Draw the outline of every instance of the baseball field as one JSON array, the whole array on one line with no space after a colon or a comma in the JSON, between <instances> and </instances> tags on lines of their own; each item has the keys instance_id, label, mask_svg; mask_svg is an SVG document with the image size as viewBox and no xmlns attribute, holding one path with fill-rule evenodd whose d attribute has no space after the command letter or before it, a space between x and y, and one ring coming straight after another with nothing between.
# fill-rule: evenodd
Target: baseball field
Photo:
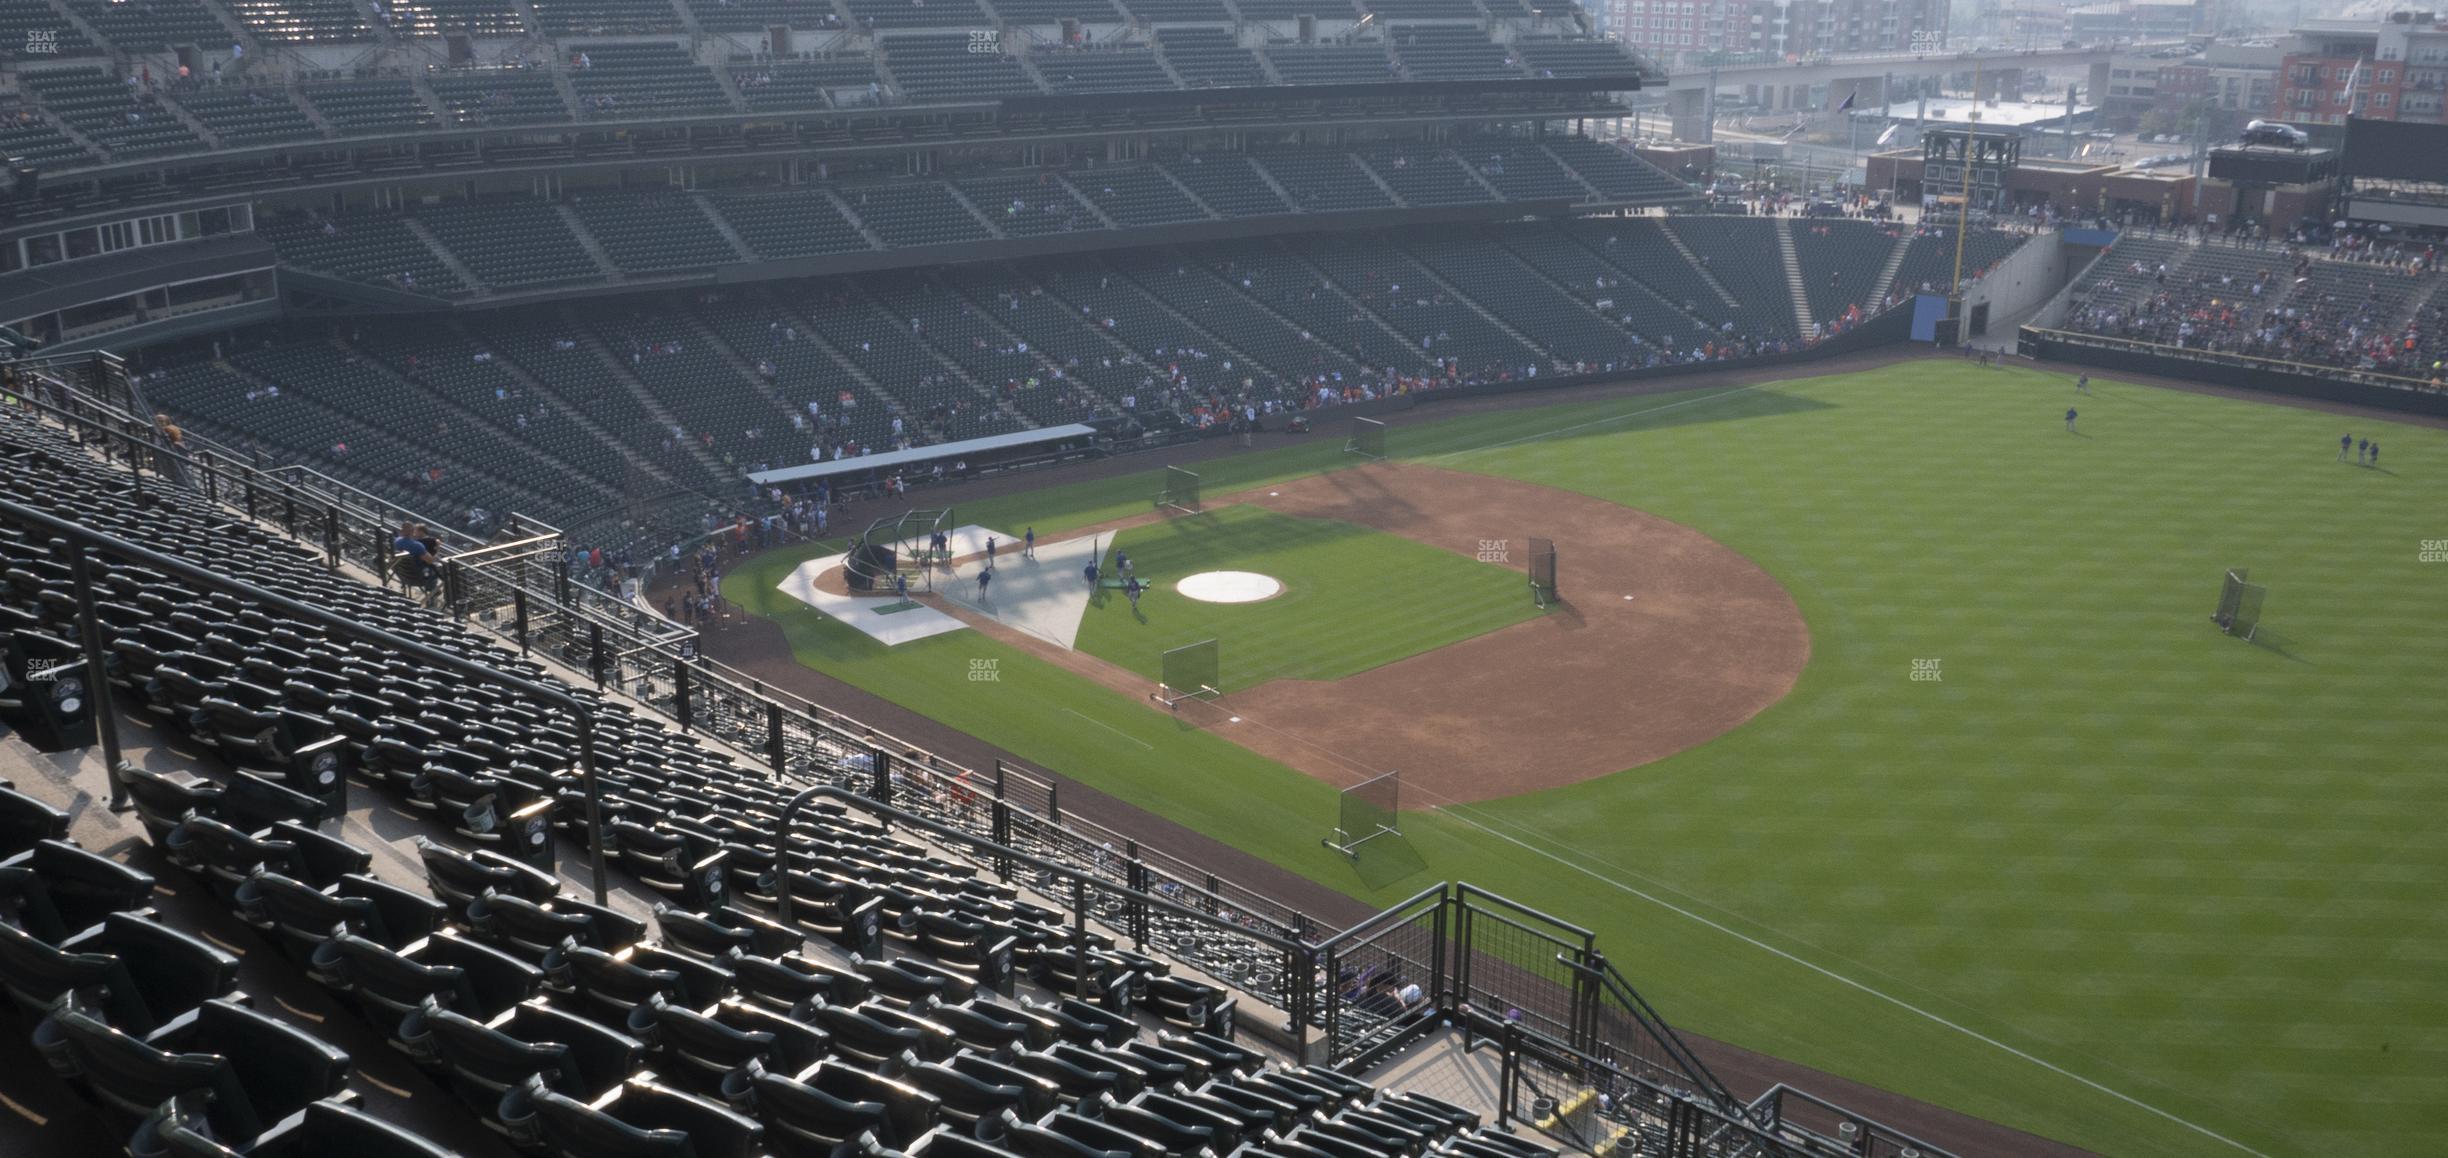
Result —
<instances>
[{"instance_id":1,"label":"baseball field","mask_svg":"<svg viewBox=\"0 0 2448 1158\"><path fill-rule=\"evenodd\" d=\"M2448 432L2103 380L2078 397L2068 376L1917 360L1870 372L1435 420L1433 406L1396 418L1386 464L1355 465L1332 419L1305 442L1202 464L1203 513L1153 512L1156 471L960 504L960 522L1049 539L1097 534L1154 584L1140 607L1100 595L1068 651L1017 633L971 629L889 648L775 590L808 551L767 554L725 578L725 596L780 625L801 662L1363 900L1390 903L1437 879L1469 880L1598 930L1601 947L1675 1025L2111 1155L2429 1153L2448 1130L2448 825ZM1339 785L1386 767L1405 773L1404 840L1351 860L1321 847ZM1164 647L1220 639L1222 700L1214 717L1165 711L1146 698ZM1244 605L1191 603L1170 581L1217 568L1268 573L1284 594ZM2208 620L2230 566L2270 589L2256 642L2222 636ZM1520 557L1532 535L1557 541L1562 603L1531 607ZM2339 434L2382 442L2384 465L2336 461Z\"/></svg>"}]
</instances>

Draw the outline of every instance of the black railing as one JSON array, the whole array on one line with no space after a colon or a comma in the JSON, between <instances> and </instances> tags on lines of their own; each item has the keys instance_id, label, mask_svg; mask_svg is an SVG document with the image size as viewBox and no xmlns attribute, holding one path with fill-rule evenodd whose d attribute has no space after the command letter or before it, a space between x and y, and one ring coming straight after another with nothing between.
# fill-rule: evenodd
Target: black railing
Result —
<instances>
[{"instance_id":1,"label":"black railing","mask_svg":"<svg viewBox=\"0 0 2448 1158\"><path fill-rule=\"evenodd\" d=\"M126 768L117 731L118 713L102 675L110 668L89 560L95 554L155 569L201 589L229 594L351 639L363 641L461 677L501 686L564 712L575 722L580 757L579 773L584 793L592 891L597 904L606 902L607 884L595 747L596 722L592 706L567 692L517 676L335 613L13 501L0 498L0 521L38 531L65 542L85 667L90 677L97 735L103 749L113 811L130 806L121 777Z\"/></svg>"},{"instance_id":2,"label":"black railing","mask_svg":"<svg viewBox=\"0 0 2448 1158\"><path fill-rule=\"evenodd\" d=\"M1516 1023L1506 1023L1488 1039L1500 1052L1498 1125L1523 1125L1571 1148L1590 1153L1630 1153L1737 1158L1954 1158L1949 1151L1829 1102L1780 1084L1747 1106L1727 1106L1632 1071Z\"/></svg>"},{"instance_id":3,"label":"black railing","mask_svg":"<svg viewBox=\"0 0 2448 1158\"><path fill-rule=\"evenodd\" d=\"M1314 1029L1330 1064L1363 1068L1438 1025L1460 1025L1470 1043L1542 1042L1725 1119L1743 1108L1597 950L1590 931L1464 883L1437 886L1337 934L1299 910L1063 810L1058 782L1004 762L975 769L696 654L695 635L571 578L549 527L535 533L458 555L445 599L463 623L505 636L525 654L540 650L689 731L763 763L771 779L805 786L797 803L827 797L926 832L961 856L1057 901L1079 925L1096 919L1144 950L1175 959L1282 1011L1297 1049ZM47 396L24 400L98 454L128 466L133 486L178 486L323 550L332 568L347 560L387 577L394 507L348 497L296 477L161 444L151 423L54 381ZM570 711L580 722L594 892L606 892L591 715L577 698L31 511L37 523L170 571L477 678L503 683ZM120 767L116 733L102 726L106 761ZM81 592L87 631L94 632L89 593Z\"/></svg>"}]
</instances>

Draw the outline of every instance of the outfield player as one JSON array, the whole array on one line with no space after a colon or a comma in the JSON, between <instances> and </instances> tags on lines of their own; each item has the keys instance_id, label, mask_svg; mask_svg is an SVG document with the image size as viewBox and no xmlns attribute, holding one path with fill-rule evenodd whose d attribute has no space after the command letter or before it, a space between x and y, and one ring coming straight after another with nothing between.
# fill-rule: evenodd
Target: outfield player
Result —
<instances>
[{"instance_id":1,"label":"outfield player","mask_svg":"<svg viewBox=\"0 0 2448 1158\"><path fill-rule=\"evenodd\" d=\"M2352 434L2345 434L2341 438L2337 461L2344 461L2349 450L2352 446L2354 440Z\"/></svg>"},{"instance_id":2,"label":"outfield player","mask_svg":"<svg viewBox=\"0 0 2448 1158\"><path fill-rule=\"evenodd\" d=\"M1099 567L1096 560L1092 559L1084 566L1083 571L1087 584L1093 592L1097 586L1099 577Z\"/></svg>"},{"instance_id":3,"label":"outfield player","mask_svg":"<svg viewBox=\"0 0 2448 1158\"><path fill-rule=\"evenodd\" d=\"M1116 550L1117 573L1127 581L1133 574L1133 565L1127 553Z\"/></svg>"},{"instance_id":4,"label":"outfield player","mask_svg":"<svg viewBox=\"0 0 2448 1158\"><path fill-rule=\"evenodd\" d=\"M1023 559L1034 560L1034 542L1035 538L1033 524L1024 530L1024 548L1022 554Z\"/></svg>"},{"instance_id":5,"label":"outfield player","mask_svg":"<svg viewBox=\"0 0 2448 1158\"><path fill-rule=\"evenodd\" d=\"M2375 441L2370 443L2369 452L2369 465L2374 467L2378 466L2380 448L2378 443Z\"/></svg>"},{"instance_id":6,"label":"outfield player","mask_svg":"<svg viewBox=\"0 0 2448 1158\"><path fill-rule=\"evenodd\" d=\"M2089 387L2089 379L2087 373L2083 373L2078 375L2076 386L2079 393L2086 395L2090 394Z\"/></svg>"},{"instance_id":7,"label":"outfield player","mask_svg":"<svg viewBox=\"0 0 2448 1158\"><path fill-rule=\"evenodd\" d=\"M2370 443L2367 439L2357 441L2357 464L2365 463L2368 459Z\"/></svg>"},{"instance_id":8,"label":"outfield player","mask_svg":"<svg viewBox=\"0 0 2448 1158\"><path fill-rule=\"evenodd\" d=\"M1142 592L1146 589L1145 585L1133 578L1127 580L1123 588L1135 613L1138 611L1139 602Z\"/></svg>"},{"instance_id":9,"label":"outfield player","mask_svg":"<svg viewBox=\"0 0 2448 1158\"><path fill-rule=\"evenodd\" d=\"M990 565L981 569L977 577L978 595L982 602L986 597L988 588L993 576L993 570Z\"/></svg>"},{"instance_id":10,"label":"outfield player","mask_svg":"<svg viewBox=\"0 0 2448 1158\"><path fill-rule=\"evenodd\" d=\"M2065 415L2065 422L2066 430L2070 433L2074 432L2078 415L2077 409L2069 408Z\"/></svg>"}]
</instances>

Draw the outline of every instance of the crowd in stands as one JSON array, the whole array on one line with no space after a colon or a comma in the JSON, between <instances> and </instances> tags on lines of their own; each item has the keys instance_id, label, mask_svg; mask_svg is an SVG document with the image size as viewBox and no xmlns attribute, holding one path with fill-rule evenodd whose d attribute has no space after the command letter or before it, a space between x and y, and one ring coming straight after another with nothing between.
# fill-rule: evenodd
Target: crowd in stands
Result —
<instances>
[{"instance_id":1,"label":"crowd in stands","mask_svg":"<svg viewBox=\"0 0 2448 1158\"><path fill-rule=\"evenodd\" d=\"M458 529L481 532L503 511L551 522L588 546L580 573L606 589L676 562L664 548L728 528L755 538L825 536L832 506L957 480L968 472L958 459L839 477L817 496L746 485L745 474L1086 420L1118 439L1280 429L1312 411L1417 392L1636 371L1789 352L1865 320L1869 276L1846 277L1814 334L1797 333L1769 220L1709 218L1711 250L1770 254L1773 272L1729 282L1773 300L1729 308L1655 218L1481 226L1425 238L1374 234L1329 245L1252 241L634 297L615 309L542 307L333 330L299 325L147 354L153 403L227 446L259 441L268 462L305 462L405 508L439 516L467 512ZM1806 281L1834 282L1829 262L1862 260L1853 249L1798 248ZM1900 238L1861 222L1841 223L1875 254L1891 253ZM416 422L374 422L400 406L418 411ZM616 515L592 496L625 496Z\"/></svg>"},{"instance_id":2,"label":"crowd in stands","mask_svg":"<svg viewBox=\"0 0 2448 1158\"><path fill-rule=\"evenodd\" d=\"M2077 332L2193 350L2376 373L2422 381L2437 389L2448 379L2448 301L2440 300L2439 246L2355 231L2302 229L2277 240L2263 235L2221 236L2135 257L2112 248L2083 278L2063 326Z\"/></svg>"}]
</instances>

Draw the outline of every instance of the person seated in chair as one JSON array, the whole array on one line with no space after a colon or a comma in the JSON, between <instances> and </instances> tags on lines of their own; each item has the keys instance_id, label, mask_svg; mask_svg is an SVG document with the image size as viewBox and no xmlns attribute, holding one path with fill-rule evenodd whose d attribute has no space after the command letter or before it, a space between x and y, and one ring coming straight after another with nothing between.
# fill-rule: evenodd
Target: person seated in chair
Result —
<instances>
[{"instance_id":1,"label":"person seated in chair","mask_svg":"<svg viewBox=\"0 0 2448 1158\"><path fill-rule=\"evenodd\" d=\"M438 539L430 534L422 524L411 521L403 524L393 543L395 566L404 587L416 590L429 605L438 591L440 545Z\"/></svg>"}]
</instances>

